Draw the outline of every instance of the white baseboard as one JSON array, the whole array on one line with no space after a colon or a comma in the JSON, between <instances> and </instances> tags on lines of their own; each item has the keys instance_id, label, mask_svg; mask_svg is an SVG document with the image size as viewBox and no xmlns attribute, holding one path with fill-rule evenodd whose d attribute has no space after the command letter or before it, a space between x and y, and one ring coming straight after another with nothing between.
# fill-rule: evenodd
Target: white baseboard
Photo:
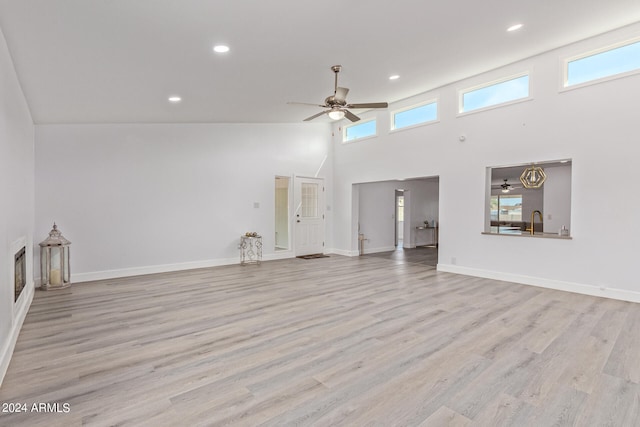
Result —
<instances>
[{"instance_id":1,"label":"white baseboard","mask_svg":"<svg viewBox=\"0 0 640 427\"><path fill-rule=\"evenodd\" d=\"M223 259L200 261L160 265L138 267L121 269L72 274L71 280L72 284L90 281L101 280L125 277L179 271L217 266L228 265L235 263L239 263L239 259L236 258Z\"/></svg>"},{"instance_id":2,"label":"white baseboard","mask_svg":"<svg viewBox=\"0 0 640 427\"><path fill-rule=\"evenodd\" d=\"M0 387L8 369L19 334L33 299L35 290L33 283L28 283L18 301L18 312L15 313L13 322L9 336L0 350Z\"/></svg>"},{"instance_id":3,"label":"white baseboard","mask_svg":"<svg viewBox=\"0 0 640 427\"><path fill-rule=\"evenodd\" d=\"M504 281L575 293L626 301L640 303L640 292L637 292L602 286L600 287L572 282L563 281L509 273L506 273L439 263L436 270L440 271Z\"/></svg>"},{"instance_id":4,"label":"white baseboard","mask_svg":"<svg viewBox=\"0 0 640 427\"><path fill-rule=\"evenodd\" d=\"M71 283L79 283L91 281L152 274L196 269L237 264L241 263L239 257L180 263L148 266L102 271L72 274ZM293 258L294 256L292 251L279 251L274 253L263 255L263 261Z\"/></svg>"},{"instance_id":5,"label":"white baseboard","mask_svg":"<svg viewBox=\"0 0 640 427\"><path fill-rule=\"evenodd\" d=\"M273 253L264 255L263 257L263 261L267 261L285 259L294 258L295 256L293 251L291 250L280 250ZM239 263L239 260L236 260L236 263Z\"/></svg>"},{"instance_id":6,"label":"white baseboard","mask_svg":"<svg viewBox=\"0 0 640 427\"><path fill-rule=\"evenodd\" d=\"M326 250L326 253L339 255L351 257L354 256L359 256L359 252L357 251L342 250L342 249L331 248Z\"/></svg>"},{"instance_id":7,"label":"white baseboard","mask_svg":"<svg viewBox=\"0 0 640 427\"><path fill-rule=\"evenodd\" d=\"M370 254L384 252L395 251L397 248L394 246L387 246L387 247L367 248L364 249L364 254Z\"/></svg>"}]
</instances>

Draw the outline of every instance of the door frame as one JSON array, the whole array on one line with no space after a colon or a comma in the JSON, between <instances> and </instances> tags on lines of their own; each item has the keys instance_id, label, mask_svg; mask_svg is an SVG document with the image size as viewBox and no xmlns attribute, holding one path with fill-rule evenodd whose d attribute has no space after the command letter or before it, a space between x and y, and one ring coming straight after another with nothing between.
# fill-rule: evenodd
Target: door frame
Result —
<instances>
[{"instance_id":1,"label":"door frame","mask_svg":"<svg viewBox=\"0 0 640 427\"><path fill-rule=\"evenodd\" d=\"M292 247L294 256L300 256L306 254L301 254L298 241L298 228L296 225L298 218L298 214L301 207L301 201L300 203L301 194L298 194L301 188L299 184L301 180L316 180L320 182L322 189L319 193L318 200L319 213L322 217L322 225L321 229L323 246L322 247L322 252L324 254L326 238L325 192L325 177L315 177L299 175L294 175L293 182L293 206L291 219L292 239Z\"/></svg>"}]
</instances>

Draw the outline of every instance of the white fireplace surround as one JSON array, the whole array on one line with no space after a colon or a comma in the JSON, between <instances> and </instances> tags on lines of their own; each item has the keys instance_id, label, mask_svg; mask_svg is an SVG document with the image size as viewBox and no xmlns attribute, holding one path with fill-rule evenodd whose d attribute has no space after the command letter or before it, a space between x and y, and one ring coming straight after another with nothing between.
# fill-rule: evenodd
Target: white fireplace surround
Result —
<instances>
[{"instance_id":1,"label":"white fireplace surround","mask_svg":"<svg viewBox=\"0 0 640 427\"><path fill-rule=\"evenodd\" d=\"M26 236L22 236L11 243L9 255L10 259L5 262L9 262L9 278L13 286L15 278L15 255L23 248L25 248L26 262L26 283L18 300L14 302L14 292L11 293L11 333L9 339L6 343L0 350L0 384L8 367L19 333L34 295L33 266L33 246L27 243L33 241Z\"/></svg>"}]
</instances>

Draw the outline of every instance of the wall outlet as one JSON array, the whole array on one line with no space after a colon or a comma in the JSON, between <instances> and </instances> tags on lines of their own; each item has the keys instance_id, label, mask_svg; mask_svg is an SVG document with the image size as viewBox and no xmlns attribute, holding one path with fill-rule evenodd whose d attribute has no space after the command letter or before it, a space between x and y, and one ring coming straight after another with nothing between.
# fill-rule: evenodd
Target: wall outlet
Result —
<instances>
[{"instance_id":1,"label":"wall outlet","mask_svg":"<svg viewBox=\"0 0 640 427\"><path fill-rule=\"evenodd\" d=\"M258 202L254 202L253 205L253 207L257 209L258 208L260 208L260 203Z\"/></svg>"},{"instance_id":2,"label":"wall outlet","mask_svg":"<svg viewBox=\"0 0 640 427\"><path fill-rule=\"evenodd\" d=\"M452 265L456 265L457 261L456 257L452 257L451 259L451 263Z\"/></svg>"}]
</instances>

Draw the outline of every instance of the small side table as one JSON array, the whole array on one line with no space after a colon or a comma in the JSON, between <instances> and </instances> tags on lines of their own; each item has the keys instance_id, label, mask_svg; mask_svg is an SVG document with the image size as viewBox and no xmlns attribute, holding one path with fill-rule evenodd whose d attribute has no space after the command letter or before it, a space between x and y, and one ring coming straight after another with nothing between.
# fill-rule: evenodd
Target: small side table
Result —
<instances>
[{"instance_id":1,"label":"small side table","mask_svg":"<svg viewBox=\"0 0 640 427\"><path fill-rule=\"evenodd\" d=\"M255 264L260 264L262 260L262 236L257 236L253 237L242 235L240 239L240 265Z\"/></svg>"},{"instance_id":2,"label":"small side table","mask_svg":"<svg viewBox=\"0 0 640 427\"><path fill-rule=\"evenodd\" d=\"M432 232L432 243L430 244L425 245L421 245L419 246L432 247L438 247L439 233L438 227L436 225L435 227L431 226L419 226L415 227L417 231L423 230ZM418 245L415 246L418 247ZM417 241L417 236L416 239Z\"/></svg>"}]
</instances>

